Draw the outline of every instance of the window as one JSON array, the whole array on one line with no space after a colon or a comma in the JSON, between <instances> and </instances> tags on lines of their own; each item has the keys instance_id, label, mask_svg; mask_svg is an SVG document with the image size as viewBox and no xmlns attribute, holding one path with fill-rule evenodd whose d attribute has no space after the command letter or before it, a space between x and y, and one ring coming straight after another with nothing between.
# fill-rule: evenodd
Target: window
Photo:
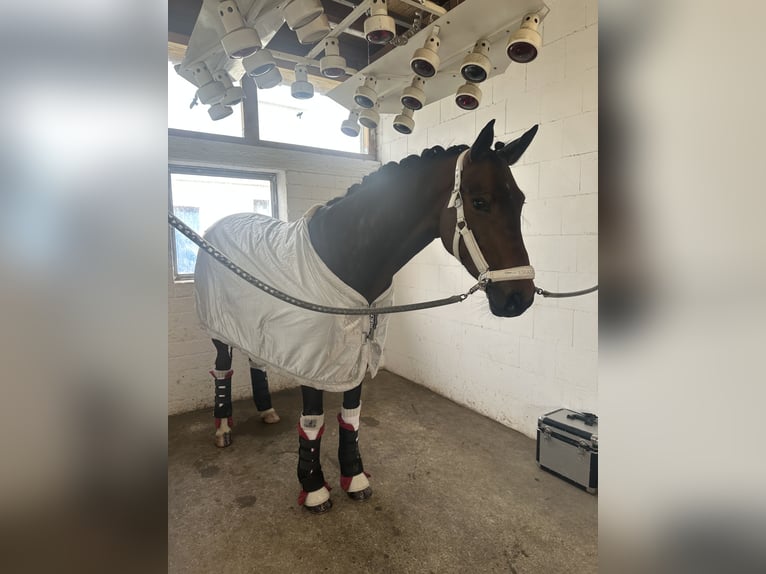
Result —
<instances>
[{"instance_id":1,"label":"window","mask_svg":"<svg viewBox=\"0 0 766 574\"><path fill-rule=\"evenodd\" d=\"M179 275L188 275L193 274L196 260L196 245L187 238L176 231L175 236L176 272ZM193 229L199 233L199 207L179 206L173 205L173 213Z\"/></svg>"},{"instance_id":2,"label":"window","mask_svg":"<svg viewBox=\"0 0 766 574\"><path fill-rule=\"evenodd\" d=\"M283 85L271 89L258 91L258 116L259 136L262 140L357 153L364 153L364 129L360 129L360 134L353 138L342 133L340 129L341 123L348 118L349 112L342 106L327 96L317 93L312 98L304 100L292 98L290 85Z\"/></svg>"},{"instance_id":3,"label":"window","mask_svg":"<svg viewBox=\"0 0 766 574\"><path fill-rule=\"evenodd\" d=\"M173 213L197 233L202 234L212 224L227 215L244 212L253 212L277 218L276 178L274 174L170 166L170 205ZM174 237L172 242L174 275L176 280L189 280L193 276L198 248L195 244L177 231L173 230Z\"/></svg>"},{"instance_id":4,"label":"window","mask_svg":"<svg viewBox=\"0 0 766 574\"><path fill-rule=\"evenodd\" d=\"M168 129L196 133L201 138L210 138L211 133L217 139L236 138L247 144L262 144L280 146L296 146L356 154L370 154L375 145L370 132L363 128L355 139L345 135L340 131L341 122L348 118L349 111L326 95L338 82L324 78L311 75L309 79L315 88L315 94L311 99L303 100L292 98L290 85L294 78L293 70L281 69L283 79L282 84L270 89L258 90L250 77L243 77L241 84L246 97L241 104L231 106L232 114L220 120L213 121L208 113L208 106L195 101L196 87L176 72L174 66L182 61L187 47L170 41L168 47Z\"/></svg>"}]
</instances>

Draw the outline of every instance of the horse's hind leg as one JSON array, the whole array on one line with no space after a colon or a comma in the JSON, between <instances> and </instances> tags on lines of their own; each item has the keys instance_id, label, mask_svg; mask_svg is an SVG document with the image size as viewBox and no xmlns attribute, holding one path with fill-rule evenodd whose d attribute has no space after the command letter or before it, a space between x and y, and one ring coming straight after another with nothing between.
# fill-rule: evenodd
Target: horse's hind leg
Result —
<instances>
[{"instance_id":1,"label":"horse's hind leg","mask_svg":"<svg viewBox=\"0 0 766 574\"><path fill-rule=\"evenodd\" d=\"M297 470L297 475L302 487L298 502L311 512L320 513L328 511L332 506L328 487L321 468L320 459L321 438L324 431L323 392L306 386L302 386L303 411L299 424L299 458Z\"/></svg>"},{"instance_id":2,"label":"horse's hind leg","mask_svg":"<svg viewBox=\"0 0 766 574\"><path fill-rule=\"evenodd\" d=\"M213 339L217 354L214 369L209 372L215 378L215 400L214 413L216 430L215 441L216 446L221 448L229 446L232 442L231 429L232 423L231 378L233 373L231 369L232 361L232 349L223 342Z\"/></svg>"},{"instance_id":3,"label":"horse's hind leg","mask_svg":"<svg viewBox=\"0 0 766 574\"><path fill-rule=\"evenodd\" d=\"M340 481L342 489L347 492L348 496L354 500L361 501L369 499L372 495L372 490L368 479L369 475L364 470L358 443L358 436L361 406L361 382L360 385L344 393L342 411L338 414L339 430L339 444L338 455L341 473Z\"/></svg>"},{"instance_id":4,"label":"horse's hind leg","mask_svg":"<svg viewBox=\"0 0 766 574\"><path fill-rule=\"evenodd\" d=\"M249 362L253 395L253 399L260 416L263 421L268 424L273 424L279 422L280 418L272 406L271 397L268 385L268 377L265 369L256 363L251 359Z\"/></svg>"}]
</instances>

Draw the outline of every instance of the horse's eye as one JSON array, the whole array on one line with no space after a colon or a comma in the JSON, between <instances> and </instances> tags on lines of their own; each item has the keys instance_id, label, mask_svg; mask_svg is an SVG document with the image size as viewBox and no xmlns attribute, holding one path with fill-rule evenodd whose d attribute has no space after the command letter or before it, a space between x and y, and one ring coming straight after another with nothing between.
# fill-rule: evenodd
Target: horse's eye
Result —
<instances>
[{"instance_id":1,"label":"horse's eye","mask_svg":"<svg viewBox=\"0 0 766 574\"><path fill-rule=\"evenodd\" d=\"M486 200L479 198L477 198L472 200L472 204L475 209L483 211L489 211L489 204Z\"/></svg>"}]
</instances>

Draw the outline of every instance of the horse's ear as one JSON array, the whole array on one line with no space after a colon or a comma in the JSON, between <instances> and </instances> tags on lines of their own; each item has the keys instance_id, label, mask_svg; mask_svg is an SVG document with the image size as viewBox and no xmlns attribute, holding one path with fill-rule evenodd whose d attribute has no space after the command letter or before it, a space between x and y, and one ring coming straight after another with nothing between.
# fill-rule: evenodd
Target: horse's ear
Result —
<instances>
[{"instance_id":1,"label":"horse's ear","mask_svg":"<svg viewBox=\"0 0 766 574\"><path fill-rule=\"evenodd\" d=\"M497 152L500 157L510 166L515 164L521 157L536 135L539 126L536 124L521 136L515 140L509 143Z\"/></svg>"},{"instance_id":2,"label":"horse's ear","mask_svg":"<svg viewBox=\"0 0 766 574\"><path fill-rule=\"evenodd\" d=\"M481 131L476 140L471 147L470 155L471 159L477 159L490 151L494 137L494 133L493 129L495 120L491 119L488 123Z\"/></svg>"}]
</instances>

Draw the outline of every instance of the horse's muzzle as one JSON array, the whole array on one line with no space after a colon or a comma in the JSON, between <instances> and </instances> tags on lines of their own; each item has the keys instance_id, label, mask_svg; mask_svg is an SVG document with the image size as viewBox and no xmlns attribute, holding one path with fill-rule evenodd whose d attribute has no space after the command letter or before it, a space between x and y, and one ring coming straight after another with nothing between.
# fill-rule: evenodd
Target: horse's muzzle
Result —
<instances>
[{"instance_id":1,"label":"horse's muzzle","mask_svg":"<svg viewBox=\"0 0 766 574\"><path fill-rule=\"evenodd\" d=\"M490 309L493 315L503 317L515 317L521 315L524 311L530 307L534 300L534 289L527 295L523 289L514 289L509 292L502 290L496 285L489 284L486 291Z\"/></svg>"}]
</instances>

